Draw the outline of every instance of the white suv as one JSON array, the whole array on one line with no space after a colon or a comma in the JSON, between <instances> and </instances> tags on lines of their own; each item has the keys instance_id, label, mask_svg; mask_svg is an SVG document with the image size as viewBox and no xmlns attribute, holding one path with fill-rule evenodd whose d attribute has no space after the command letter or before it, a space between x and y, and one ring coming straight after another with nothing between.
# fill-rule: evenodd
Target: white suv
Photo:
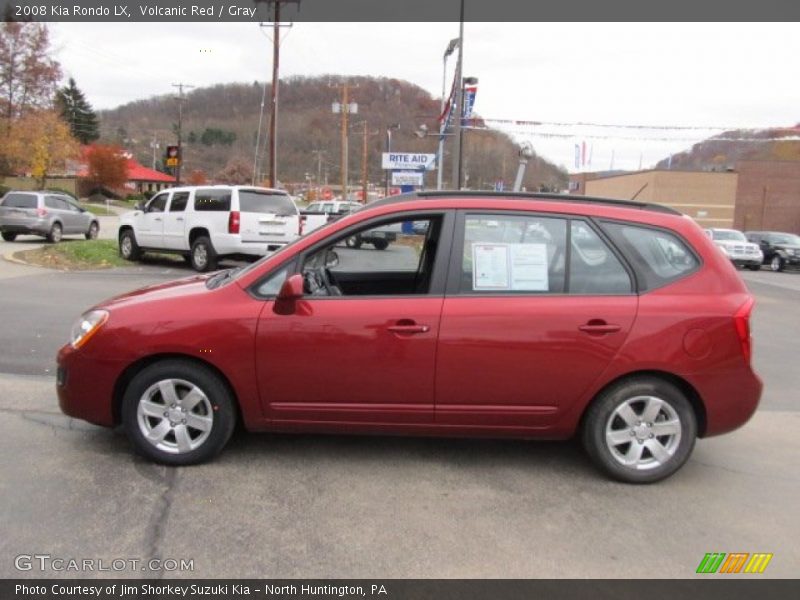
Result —
<instances>
[{"instance_id":1,"label":"white suv","mask_svg":"<svg viewBox=\"0 0 800 600\"><path fill-rule=\"evenodd\" d=\"M144 205L137 205L137 209L121 216L118 235L120 253L126 260L138 260L145 251L178 253L183 255L196 271L216 270L217 260L224 257L239 258L263 256L280 248L298 237L300 224L299 211L286 191L248 186L217 186L172 187L157 194Z\"/></svg>"}]
</instances>

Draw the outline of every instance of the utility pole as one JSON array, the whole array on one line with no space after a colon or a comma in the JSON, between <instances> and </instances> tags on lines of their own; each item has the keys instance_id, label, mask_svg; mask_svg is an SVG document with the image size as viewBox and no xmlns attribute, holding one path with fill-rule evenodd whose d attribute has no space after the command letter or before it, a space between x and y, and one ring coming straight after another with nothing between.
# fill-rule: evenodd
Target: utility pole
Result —
<instances>
[{"instance_id":1,"label":"utility pole","mask_svg":"<svg viewBox=\"0 0 800 600\"><path fill-rule=\"evenodd\" d=\"M178 102L177 144L178 148L178 163L175 171L176 185L181 185L181 170L183 161L182 142L182 107L185 100L184 93L184 88L189 89L193 88L195 86L182 83L178 83L171 86L178 88L179 94L177 98Z\"/></svg>"},{"instance_id":2,"label":"utility pole","mask_svg":"<svg viewBox=\"0 0 800 600\"><path fill-rule=\"evenodd\" d=\"M323 150L313 150L312 154L316 155L317 159L317 173L316 180L317 196L319 195L319 191L321 187L322 183L322 155L327 152Z\"/></svg>"},{"instance_id":3,"label":"utility pole","mask_svg":"<svg viewBox=\"0 0 800 600\"><path fill-rule=\"evenodd\" d=\"M367 205L368 183L367 181L368 177L367 161L368 151L368 123L364 121L362 160L362 203Z\"/></svg>"},{"instance_id":4,"label":"utility pole","mask_svg":"<svg viewBox=\"0 0 800 600\"><path fill-rule=\"evenodd\" d=\"M358 110L358 104L349 102L348 93L350 86L346 81L340 85L331 87L340 87L342 94L341 99L341 103L334 102L332 106L333 113L341 113L341 175L342 197L343 202L347 200L348 178L348 114L357 114Z\"/></svg>"},{"instance_id":5,"label":"utility pole","mask_svg":"<svg viewBox=\"0 0 800 600\"><path fill-rule=\"evenodd\" d=\"M152 159L152 169L156 171L156 161L157 151L159 147L157 136L156 132L153 133L153 138L150 145L152 149L153 154Z\"/></svg>"},{"instance_id":6,"label":"utility pole","mask_svg":"<svg viewBox=\"0 0 800 600\"><path fill-rule=\"evenodd\" d=\"M463 84L462 80L463 66L464 11L464 0L460 0L460 17L458 53L455 75L456 95L453 110L455 111L454 120L454 134L453 138L454 142L453 158L452 181L453 189L457 190L461 190L461 177L462 139L461 133L462 125L461 121L463 112Z\"/></svg>"}]
</instances>

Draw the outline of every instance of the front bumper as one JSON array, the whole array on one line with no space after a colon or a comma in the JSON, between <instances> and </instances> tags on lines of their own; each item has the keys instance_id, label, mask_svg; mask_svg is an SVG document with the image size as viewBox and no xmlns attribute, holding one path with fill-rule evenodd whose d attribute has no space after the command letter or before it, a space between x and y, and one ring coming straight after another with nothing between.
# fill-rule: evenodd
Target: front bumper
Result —
<instances>
[{"instance_id":1,"label":"front bumper","mask_svg":"<svg viewBox=\"0 0 800 600\"><path fill-rule=\"evenodd\" d=\"M101 426L112 427L116 424L114 412L114 385L122 373L124 366L122 362L92 355L82 350L75 350L68 344L60 349L57 356L57 367L56 390L61 411L68 416L86 421Z\"/></svg>"}]
</instances>

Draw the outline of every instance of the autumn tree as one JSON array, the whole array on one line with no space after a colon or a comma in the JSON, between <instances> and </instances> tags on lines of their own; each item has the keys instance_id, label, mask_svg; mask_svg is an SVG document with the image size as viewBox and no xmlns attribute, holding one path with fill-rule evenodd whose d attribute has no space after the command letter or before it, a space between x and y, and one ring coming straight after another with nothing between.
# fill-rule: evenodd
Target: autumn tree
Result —
<instances>
[{"instance_id":1,"label":"autumn tree","mask_svg":"<svg viewBox=\"0 0 800 600\"><path fill-rule=\"evenodd\" d=\"M234 157L229 160L224 168L216 174L215 178L222 183L237 185L246 184L252 182L253 172L252 165L247 161L239 157Z\"/></svg>"},{"instance_id":2,"label":"autumn tree","mask_svg":"<svg viewBox=\"0 0 800 600\"><path fill-rule=\"evenodd\" d=\"M86 154L87 164L87 180L96 186L100 186L113 189L121 187L128 181L128 159L122 148L112 145L105 145L95 144L90 146Z\"/></svg>"},{"instance_id":3,"label":"autumn tree","mask_svg":"<svg viewBox=\"0 0 800 600\"><path fill-rule=\"evenodd\" d=\"M46 109L52 106L55 89L61 75L59 63L49 56L50 49L48 28L44 24L28 22L24 23L7 21L0 25L0 117L4 118L6 135L10 132L13 120L24 116L31 110Z\"/></svg>"},{"instance_id":4,"label":"autumn tree","mask_svg":"<svg viewBox=\"0 0 800 600\"><path fill-rule=\"evenodd\" d=\"M16 172L28 173L37 180L37 185L41 188L45 188L48 175L57 172L65 173L67 161L77 157L79 150L79 144L71 135L69 128L54 109L27 113L24 117L14 121L5 147L10 167Z\"/></svg>"},{"instance_id":5,"label":"autumn tree","mask_svg":"<svg viewBox=\"0 0 800 600\"><path fill-rule=\"evenodd\" d=\"M56 106L62 117L69 125L73 136L83 144L87 144L99 138L98 124L96 114L82 92L77 86L75 80L70 76L67 85L59 89L56 94Z\"/></svg>"}]
</instances>

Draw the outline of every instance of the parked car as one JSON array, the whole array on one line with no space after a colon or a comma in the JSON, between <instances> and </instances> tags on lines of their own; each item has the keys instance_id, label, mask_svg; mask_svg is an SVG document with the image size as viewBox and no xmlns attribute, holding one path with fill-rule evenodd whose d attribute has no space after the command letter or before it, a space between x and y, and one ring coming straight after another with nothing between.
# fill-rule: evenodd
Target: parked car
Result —
<instances>
[{"instance_id":1,"label":"parked car","mask_svg":"<svg viewBox=\"0 0 800 600\"><path fill-rule=\"evenodd\" d=\"M186 465L209 460L224 448L238 420L249 430L479 436L564 439L578 435L592 460L611 477L628 482L654 482L673 474L690 457L696 438L722 434L743 425L757 408L763 385L751 366L750 316L755 302L730 262L694 222L670 208L640 202L592 199L580 196L427 192L385 199L307 235L252 265L149 287L97 304L77 320L68 343L58 352L57 391L61 408L69 416L104 426L122 425L137 451L161 464ZM427 221L427 228L390 253L368 249L355 253L340 250L347 239L366 231L412 221ZM324 361L326 368L308 372L311 357Z\"/></svg>"},{"instance_id":2,"label":"parked car","mask_svg":"<svg viewBox=\"0 0 800 600\"><path fill-rule=\"evenodd\" d=\"M744 267L756 271L760 270L764 257L762 252L758 244L749 242L743 233L737 230L717 228L705 229L706 233L730 260L736 267Z\"/></svg>"},{"instance_id":3,"label":"parked car","mask_svg":"<svg viewBox=\"0 0 800 600\"><path fill-rule=\"evenodd\" d=\"M14 241L18 235L35 235L44 237L51 243L58 243L64 235L81 234L87 239L96 239L99 232L99 221L97 216L82 207L71 197L61 193L45 191L8 191L0 201L0 231L5 241Z\"/></svg>"},{"instance_id":4,"label":"parked car","mask_svg":"<svg viewBox=\"0 0 800 600\"><path fill-rule=\"evenodd\" d=\"M800 267L800 236L795 234L779 232L750 231L745 234L749 241L759 245L763 253L763 262L768 265L772 271L779 272L788 267L793 268Z\"/></svg>"},{"instance_id":5,"label":"parked car","mask_svg":"<svg viewBox=\"0 0 800 600\"><path fill-rule=\"evenodd\" d=\"M362 208L362 204L355 202L345 202L337 200L330 200L328 201L319 201L309 204L305 209L301 210L301 228L302 234L306 234L340 217L353 212Z\"/></svg>"},{"instance_id":6,"label":"parked car","mask_svg":"<svg viewBox=\"0 0 800 600\"><path fill-rule=\"evenodd\" d=\"M289 195L281 190L244 186L223 186L174 187L157 194L146 203L120 217L118 236L121 257L129 260L137 260L147 251L174 253L182 254L196 271L202 272L215 270L219 259L227 257L234 258L260 257L277 250L298 237L300 225L299 211Z\"/></svg>"}]
</instances>

